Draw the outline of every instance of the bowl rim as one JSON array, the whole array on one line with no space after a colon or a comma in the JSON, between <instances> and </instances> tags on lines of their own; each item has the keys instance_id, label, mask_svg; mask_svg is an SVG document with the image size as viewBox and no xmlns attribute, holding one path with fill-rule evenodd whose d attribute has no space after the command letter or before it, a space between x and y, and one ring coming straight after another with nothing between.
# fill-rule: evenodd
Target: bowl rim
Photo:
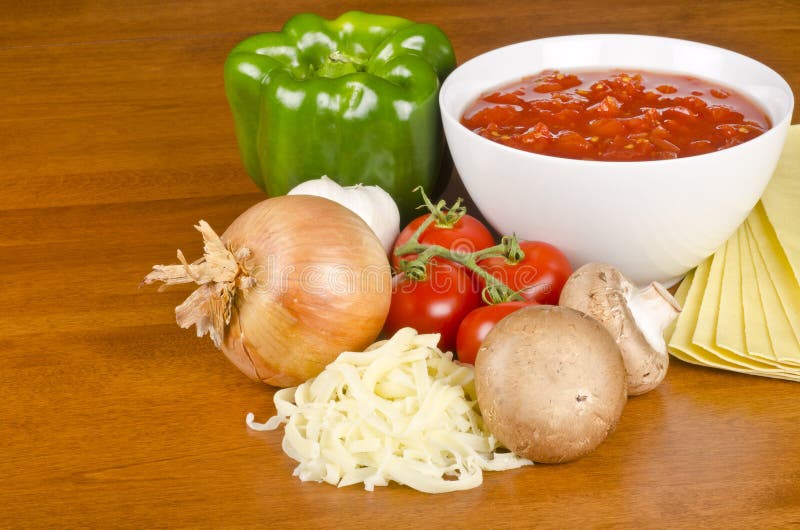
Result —
<instances>
[{"instance_id":1,"label":"bowl rim","mask_svg":"<svg viewBox=\"0 0 800 530\"><path fill-rule=\"evenodd\" d=\"M751 57L729 49L705 43L690 40L664 36L629 33L588 33L551 36L512 43L488 50L469 59L455 68L447 77L440 87L438 99L442 119L470 134L480 143L485 142L499 148L501 152L513 153L517 156L529 157L535 160L545 159L550 162L557 160L578 165L613 165L632 169L644 164L650 167L667 164L674 165L686 164L699 158L706 160L710 158L726 158L731 151L738 153L741 148L755 148L762 143L771 141L773 136L782 134L791 122L794 106L794 94L788 82L774 69ZM668 42L698 47L733 56L740 60L752 63L773 76L782 92L788 99L788 105L785 113L762 134L741 144L708 153L672 159L656 160L624 161L576 159L536 153L519 149L495 142L475 133L462 124L447 108L445 100L457 72L488 56L501 54L509 49L528 46L549 41L568 41L578 39L646 40ZM729 86L732 84L698 75L696 77ZM747 96L763 109L762 103L748 94ZM477 92L470 97L474 100L482 93ZM501 81L498 86L511 81ZM677 75L681 75L680 71L673 71Z\"/></svg>"}]
</instances>

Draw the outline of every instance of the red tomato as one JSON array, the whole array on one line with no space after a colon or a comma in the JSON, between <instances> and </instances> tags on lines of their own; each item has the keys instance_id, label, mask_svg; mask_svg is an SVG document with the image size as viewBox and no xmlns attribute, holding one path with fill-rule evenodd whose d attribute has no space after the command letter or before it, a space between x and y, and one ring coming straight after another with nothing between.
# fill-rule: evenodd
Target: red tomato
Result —
<instances>
[{"instance_id":1,"label":"red tomato","mask_svg":"<svg viewBox=\"0 0 800 530\"><path fill-rule=\"evenodd\" d=\"M529 305L535 305L537 302L521 301L513 301L481 307L470 312L461 323L458 329L456 343L456 349L458 360L465 363L474 364L476 359L477 353L484 339L495 325L503 318L511 313Z\"/></svg>"},{"instance_id":2,"label":"red tomato","mask_svg":"<svg viewBox=\"0 0 800 530\"><path fill-rule=\"evenodd\" d=\"M520 241L519 244L525 255L523 259L516 263L511 263L502 257L487 258L481 261L479 265L495 277L507 285L514 291L520 292L521 296L527 300L533 300L541 304L557 305L563 285L572 273L571 265L565 255L554 246L547 243L536 241Z\"/></svg>"},{"instance_id":3,"label":"red tomato","mask_svg":"<svg viewBox=\"0 0 800 530\"><path fill-rule=\"evenodd\" d=\"M464 317L482 303L479 283L466 268L447 260L431 260L427 267L427 278L423 281L411 280L402 273L393 278L393 290L390 308L383 331L386 335L390 336L403 327L412 327L420 333L441 333L439 347L445 351L453 351L459 325Z\"/></svg>"},{"instance_id":4,"label":"red tomato","mask_svg":"<svg viewBox=\"0 0 800 530\"><path fill-rule=\"evenodd\" d=\"M440 227L433 223L419 236L419 243L433 245L439 245L449 249L461 252L472 252L493 246L495 241L491 233L481 221L469 215L464 215L451 227ZM399 234L394 246L395 249L406 243L417 229L430 215L423 215L410 222ZM398 269L401 259L410 260L412 256L399 257L392 253L392 265Z\"/></svg>"}]
</instances>

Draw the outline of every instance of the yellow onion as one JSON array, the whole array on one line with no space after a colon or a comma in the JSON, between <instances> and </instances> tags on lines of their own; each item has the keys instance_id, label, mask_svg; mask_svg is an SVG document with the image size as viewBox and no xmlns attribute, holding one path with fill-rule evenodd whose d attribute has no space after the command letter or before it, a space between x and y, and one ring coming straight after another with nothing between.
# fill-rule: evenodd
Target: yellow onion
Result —
<instances>
[{"instance_id":1,"label":"yellow onion","mask_svg":"<svg viewBox=\"0 0 800 530\"><path fill-rule=\"evenodd\" d=\"M198 337L209 333L212 340L241 371L251 378L275 386L294 386L318 374L343 351L361 351L374 341L380 332L388 312L391 296L391 270L381 242L359 216L334 201L314 196L297 195L270 198L255 205L238 217L220 237L202 220L196 227L204 237L204 257L190 264L178 250L178 265L156 265L143 282L150 283L158 281L168 285L193 282L200 286L176 309L176 320L183 329L196 325Z\"/></svg>"}]
</instances>

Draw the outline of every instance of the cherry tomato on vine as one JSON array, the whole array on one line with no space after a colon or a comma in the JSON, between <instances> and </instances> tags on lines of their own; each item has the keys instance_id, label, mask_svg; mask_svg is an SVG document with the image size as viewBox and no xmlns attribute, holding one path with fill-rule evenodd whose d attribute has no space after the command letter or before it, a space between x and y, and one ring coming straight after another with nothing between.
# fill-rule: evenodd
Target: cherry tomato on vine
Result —
<instances>
[{"instance_id":1,"label":"cherry tomato on vine","mask_svg":"<svg viewBox=\"0 0 800 530\"><path fill-rule=\"evenodd\" d=\"M393 278L393 290L390 308L383 330L385 335L390 336L403 327L413 327L420 333L441 333L439 347L444 351L453 351L459 325L464 317L482 304L479 282L462 266L447 260L432 259L426 266L427 279L420 281L414 280L401 273Z\"/></svg>"},{"instance_id":2,"label":"cherry tomato on vine","mask_svg":"<svg viewBox=\"0 0 800 530\"><path fill-rule=\"evenodd\" d=\"M520 295L527 300L533 300L541 304L557 305L562 288L573 271L567 258L559 249L552 245L541 241L519 241L519 245L526 257L514 264L502 257L494 257L481 260L479 265Z\"/></svg>"},{"instance_id":3,"label":"cherry tomato on vine","mask_svg":"<svg viewBox=\"0 0 800 530\"><path fill-rule=\"evenodd\" d=\"M474 364L476 359L477 353L483 341L494 326L504 317L524 307L531 305L536 305L536 302L526 301L512 301L480 307L470 312L463 320L458 329L456 343L457 360L465 363Z\"/></svg>"},{"instance_id":4,"label":"cherry tomato on vine","mask_svg":"<svg viewBox=\"0 0 800 530\"><path fill-rule=\"evenodd\" d=\"M472 252L496 245L494 237L486 226L475 217L465 214L451 226L440 226L435 223L431 224L419 237L419 244L438 245L458 252ZM394 250L406 243L425 220L429 218L430 213L416 218L407 225L400 233L394 244L392 256L392 264L397 270L401 259L411 259L412 256L400 257L394 254Z\"/></svg>"}]
</instances>

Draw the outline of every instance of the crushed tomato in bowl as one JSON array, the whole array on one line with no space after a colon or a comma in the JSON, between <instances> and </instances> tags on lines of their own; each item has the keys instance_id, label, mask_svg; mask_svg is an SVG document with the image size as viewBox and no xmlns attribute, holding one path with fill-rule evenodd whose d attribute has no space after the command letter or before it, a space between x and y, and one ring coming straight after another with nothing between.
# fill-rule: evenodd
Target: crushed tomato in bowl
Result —
<instances>
[{"instance_id":1,"label":"crushed tomato in bowl","mask_svg":"<svg viewBox=\"0 0 800 530\"><path fill-rule=\"evenodd\" d=\"M665 73L639 72L598 72L562 73L558 71L545 71L480 97L464 113L461 123L483 137L508 146L540 154L573 159L619 161L663 160L703 154L731 147L752 139L769 129L769 119L764 112L744 96L732 90L695 77Z\"/></svg>"}]
</instances>

